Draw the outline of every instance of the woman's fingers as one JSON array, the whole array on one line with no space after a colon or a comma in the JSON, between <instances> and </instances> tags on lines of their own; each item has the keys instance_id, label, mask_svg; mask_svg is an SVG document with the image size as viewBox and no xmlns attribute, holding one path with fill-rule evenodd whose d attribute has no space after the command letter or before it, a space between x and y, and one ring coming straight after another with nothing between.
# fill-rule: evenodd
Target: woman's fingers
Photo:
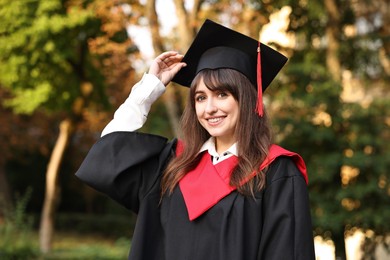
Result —
<instances>
[{"instance_id":1,"label":"woman's fingers","mask_svg":"<svg viewBox=\"0 0 390 260\"><path fill-rule=\"evenodd\" d=\"M169 68L162 72L161 75L160 79L161 81L165 86L170 82L180 69L186 66L186 64L182 62L175 62L177 63L172 64Z\"/></svg>"},{"instance_id":2,"label":"woman's fingers","mask_svg":"<svg viewBox=\"0 0 390 260\"><path fill-rule=\"evenodd\" d=\"M186 63L177 63L177 65L176 63L172 69L173 76L177 74L180 70L181 69L187 65Z\"/></svg>"},{"instance_id":3,"label":"woman's fingers","mask_svg":"<svg viewBox=\"0 0 390 260\"><path fill-rule=\"evenodd\" d=\"M161 61L167 64L175 61L180 61L182 58L184 56L175 51L167 51L169 52L164 52L155 59Z\"/></svg>"},{"instance_id":4,"label":"woman's fingers","mask_svg":"<svg viewBox=\"0 0 390 260\"><path fill-rule=\"evenodd\" d=\"M164 56L162 60L164 64L168 67L172 65L173 64L180 62L181 62L182 58L183 60L183 55L176 53L177 54L167 55L169 56Z\"/></svg>"},{"instance_id":5,"label":"woman's fingers","mask_svg":"<svg viewBox=\"0 0 390 260\"><path fill-rule=\"evenodd\" d=\"M174 76L182 67L186 66L186 64L182 62L181 62L184 56L175 51L168 51L161 54L154 59L149 70L149 74L153 74L156 76L161 80L164 85L167 85Z\"/></svg>"},{"instance_id":6,"label":"woman's fingers","mask_svg":"<svg viewBox=\"0 0 390 260\"><path fill-rule=\"evenodd\" d=\"M171 56L177 55L179 53L176 51L169 51L161 53L159 56L156 57L158 58L162 60L163 60Z\"/></svg>"}]
</instances>

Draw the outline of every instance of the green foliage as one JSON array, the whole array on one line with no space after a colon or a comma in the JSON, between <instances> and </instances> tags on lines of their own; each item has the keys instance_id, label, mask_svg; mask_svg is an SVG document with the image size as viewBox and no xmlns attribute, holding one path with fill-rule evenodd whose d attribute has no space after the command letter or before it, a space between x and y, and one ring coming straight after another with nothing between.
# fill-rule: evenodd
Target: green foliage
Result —
<instances>
[{"instance_id":1,"label":"green foliage","mask_svg":"<svg viewBox=\"0 0 390 260\"><path fill-rule=\"evenodd\" d=\"M90 62L86 51L88 37L96 35L99 30L99 21L90 10L76 6L72 6L66 9L64 5L66 1L57 0L45 1L41 0L13 1L0 0L0 12L2 19L0 26L0 83L11 91L13 98L5 102L6 106L12 107L17 113L31 113L36 109L44 105L49 109L69 110L72 103L76 97L80 95L79 84L88 76L82 71ZM90 73L97 73L91 69Z\"/></svg>"},{"instance_id":2,"label":"green foliage","mask_svg":"<svg viewBox=\"0 0 390 260\"><path fill-rule=\"evenodd\" d=\"M309 185L313 222L316 234L333 237L337 234L343 238L344 231L354 228L373 231L377 235L385 235L390 233L390 223L387 218L390 214L390 181L388 171L390 166L389 123L390 100L388 95L389 77L385 73L379 61L379 50L384 44L373 24L367 24L372 31L364 34L348 35L340 29L350 25L356 25L357 16L361 15L356 8L364 6L363 1L357 1L353 9L350 0L336 0L340 20L338 25L331 24L323 1L294 1L286 0L276 2L290 5L292 9L290 30L299 42L298 48L290 50L292 54L289 63L283 72L286 84L270 94L277 108L273 116L277 138L284 147L301 153L307 164L309 175ZM327 66L328 48L326 30L332 26L337 26L339 31L338 40L338 58L342 69L339 73L340 79L345 71L351 74L354 80L351 86L354 90L352 95L359 91L365 92L364 97L353 101L343 101L343 82L333 80ZM378 14L381 10L372 10L373 16Z\"/></svg>"},{"instance_id":3,"label":"green foliage","mask_svg":"<svg viewBox=\"0 0 390 260\"><path fill-rule=\"evenodd\" d=\"M31 189L24 194L24 196L17 201L15 209L7 213L4 220L4 224L0 226L0 259L29 259L33 258L37 256L37 248L32 237L32 219L26 215L26 207L31 195Z\"/></svg>"},{"instance_id":4,"label":"green foliage","mask_svg":"<svg viewBox=\"0 0 390 260\"><path fill-rule=\"evenodd\" d=\"M339 196L343 199L347 199L355 203L348 209L348 224L352 226L358 226L367 229L374 229L377 235L386 235L390 230L390 224L385 220L385 216L389 216L390 212L390 208L386 205L390 204L390 192L389 176L387 172L390 165L390 148L388 144L385 140L389 139L390 133L389 129L385 127L385 122L389 117L390 101L385 99L378 99L372 102L370 106L366 108L356 104L349 104L344 106L350 113L349 117L345 119L348 129L347 133L348 139L348 147L349 151L344 158L344 165L347 165L355 174L344 184ZM379 211L382 214L375 214Z\"/></svg>"}]
</instances>

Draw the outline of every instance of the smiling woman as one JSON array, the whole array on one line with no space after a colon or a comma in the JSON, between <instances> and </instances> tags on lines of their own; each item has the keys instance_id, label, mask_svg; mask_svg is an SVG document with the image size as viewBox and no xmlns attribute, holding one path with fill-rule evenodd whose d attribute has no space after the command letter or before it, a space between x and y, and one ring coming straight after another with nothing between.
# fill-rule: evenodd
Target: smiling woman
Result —
<instances>
[{"instance_id":1,"label":"smiling woman","mask_svg":"<svg viewBox=\"0 0 390 260\"><path fill-rule=\"evenodd\" d=\"M314 259L314 249L307 189L307 175L304 162L300 156L271 143L272 138L267 116L262 101L262 94L286 62L286 58L274 50L244 35L208 20L204 24L184 57L173 51L165 52L154 59L148 72L133 89L126 101L117 110L112 121L103 130L102 137L92 148L76 174L83 181L114 199L124 206L138 214L129 259L209 260ZM163 137L136 132L145 122L152 103L160 97L171 80L191 89L181 122L182 137L169 142Z\"/></svg>"}]
</instances>

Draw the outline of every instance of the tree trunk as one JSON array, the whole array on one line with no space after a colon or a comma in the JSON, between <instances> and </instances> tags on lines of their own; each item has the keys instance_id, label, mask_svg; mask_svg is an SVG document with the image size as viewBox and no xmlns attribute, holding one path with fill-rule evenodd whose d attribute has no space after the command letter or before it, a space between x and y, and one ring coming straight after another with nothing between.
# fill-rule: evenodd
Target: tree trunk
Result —
<instances>
[{"instance_id":1,"label":"tree trunk","mask_svg":"<svg viewBox=\"0 0 390 260\"><path fill-rule=\"evenodd\" d=\"M199 13L201 9L201 7L204 2L204 0L194 0L192 10L189 15L189 29L188 33L189 33L193 34L189 37L193 38L195 36L198 26L199 28L198 19ZM190 46L186 46L187 48Z\"/></svg>"},{"instance_id":2,"label":"tree trunk","mask_svg":"<svg viewBox=\"0 0 390 260\"><path fill-rule=\"evenodd\" d=\"M337 4L335 0L324 0L325 7L328 17L328 22L326 28L326 37L328 42L326 54L326 62L327 68L331 75L333 80L341 84L341 77L342 73L341 68L341 63L338 55L340 43L340 19L341 21L339 10ZM333 235L333 241L335 245L335 250L336 260L345 260L346 258L344 227L334 233Z\"/></svg>"},{"instance_id":3,"label":"tree trunk","mask_svg":"<svg viewBox=\"0 0 390 260\"><path fill-rule=\"evenodd\" d=\"M337 82L341 82L341 68L340 61L338 56L339 46L339 42L338 35L339 37L340 16L337 5L334 0L324 0L325 6L328 16L328 23L326 29L326 36L328 43L326 57L326 61L327 67L333 79Z\"/></svg>"},{"instance_id":4,"label":"tree trunk","mask_svg":"<svg viewBox=\"0 0 390 260\"><path fill-rule=\"evenodd\" d=\"M4 218L5 213L13 208L13 204L12 201L8 182L6 176L5 168L3 164L0 164L0 220L3 216Z\"/></svg>"},{"instance_id":5,"label":"tree trunk","mask_svg":"<svg viewBox=\"0 0 390 260\"><path fill-rule=\"evenodd\" d=\"M159 55L161 53L165 51L164 45L160 33L160 28L158 20L158 16L156 10L156 1L154 0L148 0L146 4L147 16L149 23L149 28L151 33L153 49L154 49L155 55Z\"/></svg>"},{"instance_id":6,"label":"tree trunk","mask_svg":"<svg viewBox=\"0 0 390 260\"><path fill-rule=\"evenodd\" d=\"M42 211L41 216L40 229L39 231L40 247L41 252L46 253L50 252L52 245L52 239L54 232L54 218L57 206L59 201L60 191L58 181L59 171L62 160L70 139L73 127L73 122L69 119L65 119L60 123L59 130L59 134L49 161L46 174L46 190L44 202Z\"/></svg>"},{"instance_id":7,"label":"tree trunk","mask_svg":"<svg viewBox=\"0 0 390 260\"><path fill-rule=\"evenodd\" d=\"M178 28L180 39L180 49L184 50L185 49L189 47L193 39L194 34L193 33L193 24L190 24L194 22L195 21L190 21L190 17L185 8L183 0L174 0L175 7L176 11L176 14L178 18Z\"/></svg>"},{"instance_id":8,"label":"tree trunk","mask_svg":"<svg viewBox=\"0 0 390 260\"><path fill-rule=\"evenodd\" d=\"M336 260L346 260L346 252L345 243L344 228L341 229L334 234L332 234L332 238L335 246L335 254Z\"/></svg>"},{"instance_id":9,"label":"tree trunk","mask_svg":"<svg viewBox=\"0 0 390 260\"><path fill-rule=\"evenodd\" d=\"M389 37L390 33L390 4L389 2L384 0L385 1L380 1L380 7L379 9L382 15L383 23L381 27L380 34L383 39L385 39ZM390 76L390 41L388 40L384 40L383 42L383 46L380 48L379 53L379 60L382 66L384 71L387 76Z\"/></svg>"},{"instance_id":10,"label":"tree trunk","mask_svg":"<svg viewBox=\"0 0 390 260\"><path fill-rule=\"evenodd\" d=\"M390 34L390 2L387 0L382 0L380 1L379 2L379 7L378 9L382 16L383 22L382 20L382 25L380 30L380 34L383 39L383 50L387 58L387 60L389 60L390 52L390 42L388 38Z\"/></svg>"}]
</instances>

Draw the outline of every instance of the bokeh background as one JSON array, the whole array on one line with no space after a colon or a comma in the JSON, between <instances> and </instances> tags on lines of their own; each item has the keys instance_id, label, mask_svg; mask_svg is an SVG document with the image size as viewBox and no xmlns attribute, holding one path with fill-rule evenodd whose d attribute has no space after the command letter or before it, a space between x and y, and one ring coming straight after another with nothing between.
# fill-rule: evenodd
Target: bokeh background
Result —
<instances>
[{"instance_id":1,"label":"bokeh background","mask_svg":"<svg viewBox=\"0 0 390 260\"><path fill-rule=\"evenodd\" d=\"M127 257L136 216L81 183L74 174L86 154L112 116L115 110L127 97L132 87L142 76L154 56L166 50L177 50L184 54L205 18L214 20L259 40L285 54L290 60L265 94L265 104L272 118L275 142L302 155L309 169L309 187L317 259L389 259L390 234L390 146L390 2L386 0L265 0L261 1L197 0L0 0L0 259L123 259ZM140 130L172 138L179 134L178 123L188 90L171 83L166 92L154 105L147 124Z\"/></svg>"}]
</instances>

